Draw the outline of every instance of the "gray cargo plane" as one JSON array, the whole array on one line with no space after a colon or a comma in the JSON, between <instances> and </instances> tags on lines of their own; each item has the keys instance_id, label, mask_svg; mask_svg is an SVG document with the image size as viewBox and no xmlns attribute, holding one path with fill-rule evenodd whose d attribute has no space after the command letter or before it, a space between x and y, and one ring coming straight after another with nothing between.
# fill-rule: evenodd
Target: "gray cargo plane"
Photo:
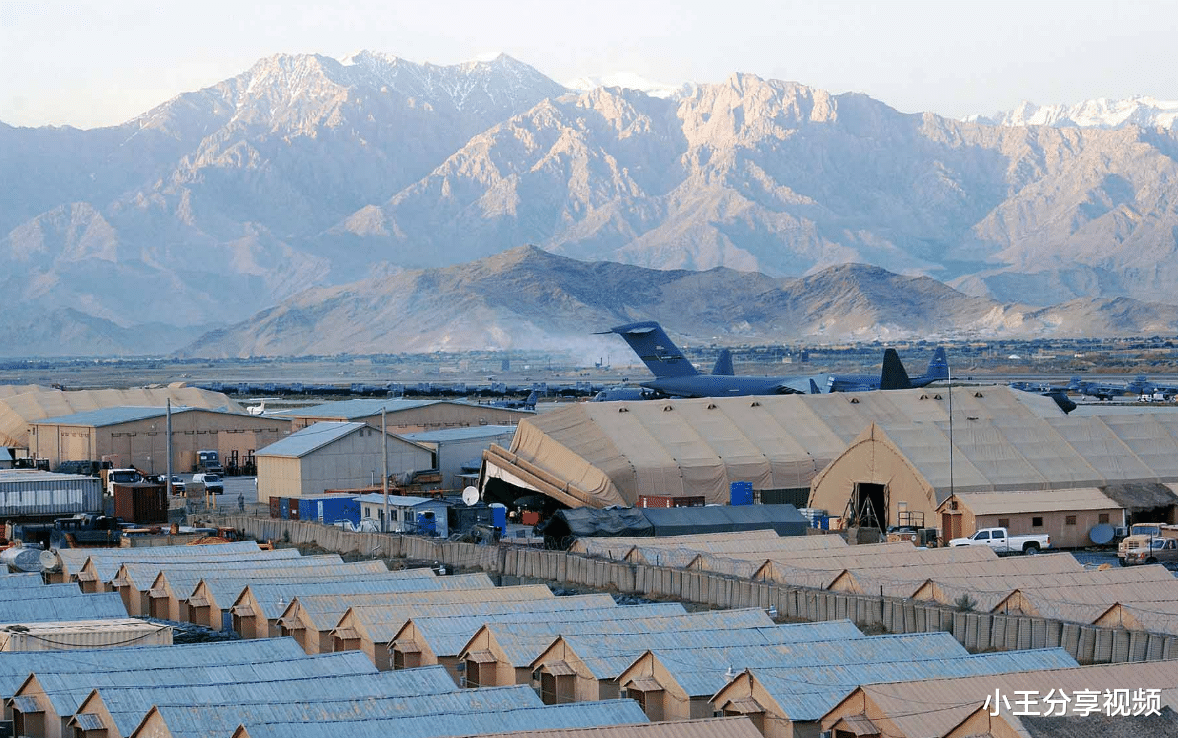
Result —
<instances>
[{"instance_id":1,"label":"gray cargo plane","mask_svg":"<svg viewBox=\"0 0 1178 738\"><path fill-rule=\"evenodd\" d=\"M924 386L948 376L948 368L943 349L938 348L926 374L914 379L909 378L894 349L886 349L881 373L878 378L868 375L834 375L811 377L781 377L735 376L731 374L701 374L669 338L657 322L646 321L614 327L609 332L621 335L655 376L653 380L641 383L641 388L617 388L624 391L600 399L647 399L653 391L657 396L678 397L708 397L783 394L816 394L834 391L856 391L880 389L905 389ZM722 355L717 367L727 358L727 369L731 372L731 359Z\"/></svg>"}]
</instances>

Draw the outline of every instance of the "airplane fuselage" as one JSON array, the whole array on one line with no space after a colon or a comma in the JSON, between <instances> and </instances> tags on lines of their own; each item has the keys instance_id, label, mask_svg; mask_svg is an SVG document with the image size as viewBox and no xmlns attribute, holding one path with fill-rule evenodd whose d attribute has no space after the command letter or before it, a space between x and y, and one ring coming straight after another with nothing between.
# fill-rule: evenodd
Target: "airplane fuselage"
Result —
<instances>
[{"instance_id":1,"label":"airplane fuselage","mask_svg":"<svg viewBox=\"0 0 1178 738\"><path fill-rule=\"evenodd\" d=\"M668 396L685 397L714 397L783 394L797 394L798 390L783 386L783 382L796 380L796 378L710 375L696 375L692 376L661 378L642 383L643 387L656 390Z\"/></svg>"}]
</instances>

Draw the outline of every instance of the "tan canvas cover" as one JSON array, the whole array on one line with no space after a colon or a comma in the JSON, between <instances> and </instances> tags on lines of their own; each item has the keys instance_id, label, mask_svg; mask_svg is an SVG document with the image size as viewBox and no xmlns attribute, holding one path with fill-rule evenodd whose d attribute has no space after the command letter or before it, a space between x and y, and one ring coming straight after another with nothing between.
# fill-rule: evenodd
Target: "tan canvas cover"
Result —
<instances>
[{"instance_id":1,"label":"tan canvas cover","mask_svg":"<svg viewBox=\"0 0 1178 738\"><path fill-rule=\"evenodd\" d=\"M489 474L522 479L534 489L561 499L560 483L548 490L549 481L536 481L546 475L571 484L570 500L580 491L589 497L583 504L602 507L614 504L634 505L642 495L702 496L710 503L727 503L730 481L750 481L755 489L803 488L873 421L888 427L925 422L939 435L933 423L948 419L948 403L943 395L925 390L879 392L688 399L633 402L580 403L521 421L509 451L485 453ZM984 391L959 391L954 397L954 412L977 418L1041 420L1044 408L1006 387L985 387Z\"/></svg>"}]
</instances>

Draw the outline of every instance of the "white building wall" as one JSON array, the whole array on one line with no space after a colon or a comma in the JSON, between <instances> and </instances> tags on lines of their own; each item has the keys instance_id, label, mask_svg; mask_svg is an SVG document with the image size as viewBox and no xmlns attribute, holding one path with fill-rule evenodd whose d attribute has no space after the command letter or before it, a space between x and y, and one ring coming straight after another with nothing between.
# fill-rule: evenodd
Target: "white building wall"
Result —
<instances>
[{"instance_id":1,"label":"white building wall","mask_svg":"<svg viewBox=\"0 0 1178 738\"><path fill-rule=\"evenodd\" d=\"M323 493L326 489L348 489L366 487L380 483L382 471L380 430L366 426L324 447L311 452L301 459L299 495L304 496ZM388 467L390 475L432 468L432 455L430 451L391 436L388 441Z\"/></svg>"}]
</instances>

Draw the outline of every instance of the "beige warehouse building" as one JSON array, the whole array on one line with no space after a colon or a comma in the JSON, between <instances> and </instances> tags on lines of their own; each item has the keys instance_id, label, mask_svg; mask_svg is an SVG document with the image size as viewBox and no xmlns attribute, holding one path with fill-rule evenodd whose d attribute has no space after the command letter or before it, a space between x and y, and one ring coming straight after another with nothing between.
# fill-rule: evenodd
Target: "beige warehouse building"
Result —
<instances>
[{"instance_id":1,"label":"beige warehouse building","mask_svg":"<svg viewBox=\"0 0 1178 738\"><path fill-rule=\"evenodd\" d=\"M273 497L301 497L320 494L329 489L357 489L380 484L383 472L381 431L363 422L319 422L304 428L258 452L258 502L267 502ZM434 468L434 455L431 450L389 433L387 442L389 475L395 475Z\"/></svg>"},{"instance_id":2,"label":"beige warehouse building","mask_svg":"<svg viewBox=\"0 0 1178 738\"><path fill-rule=\"evenodd\" d=\"M162 407L112 407L76 414L43 419L30 423L28 430L31 454L49 459L52 469L64 460L100 460L108 457L118 466L132 466L154 475L167 471L167 410ZM290 421L278 418L189 407L172 407L173 469L179 474L194 470L199 450L217 450L223 462L235 456L242 462L261 448L272 444L289 433Z\"/></svg>"},{"instance_id":3,"label":"beige warehouse building","mask_svg":"<svg viewBox=\"0 0 1178 738\"><path fill-rule=\"evenodd\" d=\"M292 419L295 431L314 423L327 421L342 422L362 422L380 428L382 408L386 415L386 429L397 434L417 433L455 428L495 425L515 425L523 419L535 416L535 411L503 408L454 400L414 400L377 398L373 399L357 399L327 403L311 407L295 409L277 414Z\"/></svg>"}]
</instances>

